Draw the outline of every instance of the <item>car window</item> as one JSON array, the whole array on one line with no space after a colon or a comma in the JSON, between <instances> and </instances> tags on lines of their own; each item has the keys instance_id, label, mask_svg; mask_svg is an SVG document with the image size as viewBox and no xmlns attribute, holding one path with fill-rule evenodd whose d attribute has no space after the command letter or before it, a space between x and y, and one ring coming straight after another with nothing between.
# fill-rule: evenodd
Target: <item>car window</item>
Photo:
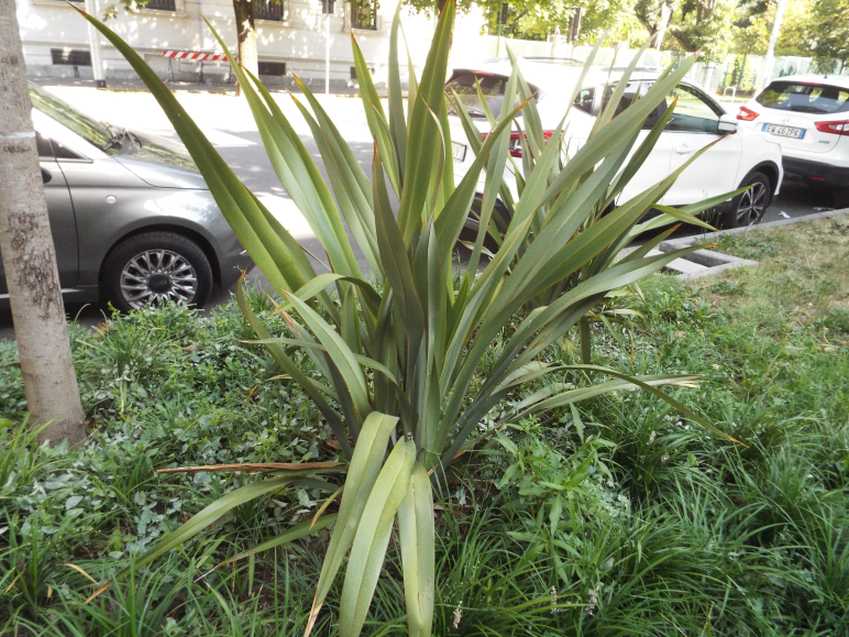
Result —
<instances>
[{"instance_id":1,"label":"car window","mask_svg":"<svg viewBox=\"0 0 849 637\"><path fill-rule=\"evenodd\" d=\"M465 70L457 70L446 84L445 90L449 94L455 92L468 113L473 117L485 117L485 112L482 107L478 95L476 85L479 81L481 93L486 99L488 108L496 116L500 114L508 80L508 76L494 73ZM539 91L536 87L530 86L531 91L534 97L538 97ZM448 111L456 114L451 107Z\"/></svg>"},{"instance_id":2,"label":"car window","mask_svg":"<svg viewBox=\"0 0 849 637\"><path fill-rule=\"evenodd\" d=\"M687 87L678 85L672 93L677 100L671 120L666 128L671 131L717 133L718 129L719 115L703 98Z\"/></svg>"},{"instance_id":3,"label":"car window","mask_svg":"<svg viewBox=\"0 0 849 637\"><path fill-rule=\"evenodd\" d=\"M36 141L39 158L46 159L54 159L55 155L50 140L44 137L40 134L36 132Z\"/></svg>"},{"instance_id":4,"label":"car window","mask_svg":"<svg viewBox=\"0 0 849 637\"><path fill-rule=\"evenodd\" d=\"M849 111L849 89L825 84L799 83L783 81L774 81L755 99L759 103L768 108L798 112L818 114L828 114Z\"/></svg>"},{"instance_id":5,"label":"car window","mask_svg":"<svg viewBox=\"0 0 849 637\"><path fill-rule=\"evenodd\" d=\"M651 84L644 81L635 81L628 84L617 106L614 116L618 115L646 93ZM665 100L660 102L654 110L647 118L643 124L643 129L651 129L667 108L667 104ZM612 97L617 85L613 84L605 86L598 112L586 111L592 114L597 115L604 111L607 107ZM578 103L576 98L575 106L584 110ZM593 101L592 96L589 96L589 102ZM594 89L585 89L585 91L591 91Z\"/></svg>"}]
</instances>

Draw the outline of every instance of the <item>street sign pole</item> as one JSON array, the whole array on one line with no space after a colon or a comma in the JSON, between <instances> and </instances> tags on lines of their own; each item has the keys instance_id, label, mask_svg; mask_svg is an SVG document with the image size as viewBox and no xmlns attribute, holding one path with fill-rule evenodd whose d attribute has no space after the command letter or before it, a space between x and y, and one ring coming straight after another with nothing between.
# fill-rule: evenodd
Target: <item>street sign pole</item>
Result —
<instances>
[{"instance_id":1,"label":"street sign pole","mask_svg":"<svg viewBox=\"0 0 849 637\"><path fill-rule=\"evenodd\" d=\"M106 85L101 54L99 35L94 26L89 23L87 27L93 78L98 88L104 88ZM98 17L98 5L97 0L85 0L84 5L85 11L89 14Z\"/></svg>"}]
</instances>

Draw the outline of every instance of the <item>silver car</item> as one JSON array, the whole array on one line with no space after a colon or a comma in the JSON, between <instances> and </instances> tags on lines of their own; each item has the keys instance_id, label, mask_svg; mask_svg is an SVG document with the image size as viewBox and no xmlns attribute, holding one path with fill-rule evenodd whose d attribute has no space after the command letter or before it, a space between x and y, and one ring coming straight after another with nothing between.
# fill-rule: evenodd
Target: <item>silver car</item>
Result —
<instances>
[{"instance_id":1,"label":"silver car","mask_svg":"<svg viewBox=\"0 0 849 637\"><path fill-rule=\"evenodd\" d=\"M201 307L207 303L215 287L230 288L241 271L253 265L219 210L199 173L182 147L92 120L52 95L34 86L30 91L42 173L63 296L66 302L106 301L125 311L164 301L176 301ZM5 275L0 260L0 305L8 302Z\"/></svg>"}]
</instances>

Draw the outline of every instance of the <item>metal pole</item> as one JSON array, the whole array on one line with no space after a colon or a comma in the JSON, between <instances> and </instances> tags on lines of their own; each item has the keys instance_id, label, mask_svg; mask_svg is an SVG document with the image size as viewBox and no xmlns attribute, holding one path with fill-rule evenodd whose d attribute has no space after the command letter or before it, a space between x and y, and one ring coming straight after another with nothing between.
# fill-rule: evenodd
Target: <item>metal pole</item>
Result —
<instances>
[{"instance_id":1,"label":"metal pole","mask_svg":"<svg viewBox=\"0 0 849 637\"><path fill-rule=\"evenodd\" d=\"M326 12L325 17L325 91L325 95L330 95L330 66L331 44L331 20L332 14Z\"/></svg>"},{"instance_id":2,"label":"metal pole","mask_svg":"<svg viewBox=\"0 0 849 637\"><path fill-rule=\"evenodd\" d=\"M99 34L92 24L88 23L87 30L89 43L93 77L97 87L104 88L106 85L101 54ZM91 15L99 17L98 13L98 4L97 0L85 0L84 5L85 11Z\"/></svg>"},{"instance_id":3,"label":"metal pole","mask_svg":"<svg viewBox=\"0 0 849 637\"><path fill-rule=\"evenodd\" d=\"M774 70L775 60L775 49L780 33L787 4L787 0L778 0L775 16L762 71L763 75L760 79L760 89L764 88L770 82Z\"/></svg>"}]
</instances>

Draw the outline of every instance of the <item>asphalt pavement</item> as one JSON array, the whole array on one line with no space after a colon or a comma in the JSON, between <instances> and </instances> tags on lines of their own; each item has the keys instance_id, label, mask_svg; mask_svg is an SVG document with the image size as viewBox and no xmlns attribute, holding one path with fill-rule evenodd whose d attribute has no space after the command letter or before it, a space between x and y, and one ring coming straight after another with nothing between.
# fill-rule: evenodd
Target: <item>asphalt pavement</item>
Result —
<instances>
[{"instance_id":1,"label":"asphalt pavement","mask_svg":"<svg viewBox=\"0 0 849 637\"><path fill-rule=\"evenodd\" d=\"M310 248L317 248L317 243L306 221L281 187L265 154L250 112L244 100L232 94L191 91L177 91L177 98L236 173L258 196L294 237ZM98 119L148 134L177 139L169 121L149 93L139 90L109 91L86 86L66 85L46 88L76 108ZM370 172L372 140L359 99L347 96L320 96L323 105L365 169ZM765 216L767 221L793 218L828 209L830 196L787 183ZM319 159L318 150L309 130L287 92L275 93L275 98L312 155ZM95 324L103 318L99 307L68 307L69 316L85 324ZM0 312L0 339L13 337L11 321L7 312ZM250 277L262 285L262 276L255 270ZM218 303L229 297L229 293L219 294Z\"/></svg>"}]
</instances>

